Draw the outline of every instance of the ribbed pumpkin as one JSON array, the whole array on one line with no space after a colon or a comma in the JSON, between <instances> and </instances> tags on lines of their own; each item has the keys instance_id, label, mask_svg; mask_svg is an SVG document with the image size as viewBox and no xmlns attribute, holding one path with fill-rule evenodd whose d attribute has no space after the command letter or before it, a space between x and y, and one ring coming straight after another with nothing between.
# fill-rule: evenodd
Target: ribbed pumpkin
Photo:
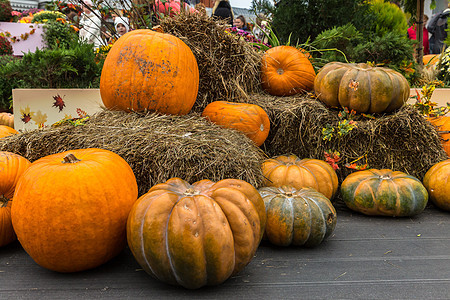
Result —
<instances>
[{"instance_id":1,"label":"ribbed pumpkin","mask_svg":"<svg viewBox=\"0 0 450 300\"><path fill-rule=\"evenodd\" d=\"M15 192L12 207L12 222L19 241L25 250L37 264L48 269L60 272L74 272L94 268L106 262L121 252L126 244L126 221L132 206L137 199L138 193L136 180L132 170L125 160L113 152L100 149L92 148L88 149L72 150L43 157L32 163L19 180Z\"/></svg>"},{"instance_id":2,"label":"ribbed pumpkin","mask_svg":"<svg viewBox=\"0 0 450 300\"><path fill-rule=\"evenodd\" d=\"M107 56L101 73L100 90L102 101L106 108L113 110L136 111L157 111L161 113L183 115L189 113L193 106L197 97L199 82L199 73L196 59L189 47L177 37L147 29L141 29L128 32L116 41Z\"/></svg>"},{"instance_id":3,"label":"ribbed pumpkin","mask_svg":"<svg viewBox=\"0 0 450 300\"><path fill-rule=\"evenodd\" d=\"M15 134L18 134L19 132L13 128L9 126L4 125L0 125L0 138L1 138Z\"/></svg>"},{"instance_id":4,"label":"ribbed pumpkin","mask_svg":"<svg viewBox=\"0 0 450 300\"><path fill-rule=\"evenodd\" d=\"M391 112L403 106L409 98L410 92L409 84L405 77L399 73L391 69L378 67L373 67L366 64L349 64L336 62L332 62L325 65L318 73L314 82L314 90L319 99L328 106L333 107L345 107L360 113L376 113Z\"/></svg>"},{"instance_id":5,"label":"ribbed pumpkin","mask_svg":"<svg viewBox=\"0 0 450 300\"><path fill-rule=\"evenodd\" d=\"M166 182L152 187L148 193L139 198L133 207L128 218L127 229L128 244L135 258L147 273L164 282L175 285L180 285L186 288L195 289L207 285L218 285L234 274L242 270L250 261L255 253L263 234L266 220L264 202L256 189L245 181L234 179L225 179L215 183L209 180L204 180L191 184L179 178L172 178Z\"/></svg>"},{"instance_id":6,"label":"ribbed pumpkin","mask_svg":"<svg viewBox=\"0 0 450 300\"><path fill-rule=\"evenodd\" d=\"M428 194L426 189L420 181L416 178L403 172L386 169L370 169L352 173L345 178L341 185L341 191L344 202L351 209L367 215L390 216L397 217L417 215L425 209L428 199Z\"/></svg>"},{"instance_id":7,"label":"ribbed pumpkin","mask_svg":"<svg viewBox=\"0 0 450 300\"><path fill-rule=\"evenodd\" d=\"M272 244L280 246L286 246L293 245L298 246L313 247L318 245L328 237L334 230L337 222L336 211L329 199L312 188L303 188L298 190L289 186L278 187L264 187L259 190L264 202L266 208L267 220L264 239L268 239Z\"/></svg>"},{"instance_id":8,"label":"ribbed pumpkin","mask_svg":"<svg viewBox=\"0 0 450 300\"><path fill-rule=\"evenodd\" d=\"M203 117L205 117L214 123L224 127L238 130L242 132L255 142L256 146L261 146L268 136L270 128L270 121L266 112L258 105L243 103L235 103L223 101L214 101L206 106L202 114Z\"/></svg>"},{"instance_id":9,"label":"ribbed pumpkin","mask_svg":"<svg viewBox=\"0 0 450 300\"><path fill-rule=\"evenodd\" d=\"M427 120L435 126L438 132L442 139L442 145L444 149L448 156L450 156L450 117L446 116L438 116L440 117L435 117L427 118Z\"/></svg>"},{"instance_id":10,"label":"ribbed pumpkin","mask_svg":"<svg viewBox=\"0 0 450 300\"><path fill-rule=\"evenodd\" d=\"M31 163L25 158L19 155L10 152L0 151L0 247L1 247L10 243L16 239L11 220L11 206L13 197L17 182L24 171L28 168Z\"/></svg>"},{"instance_id":11,"label":"ribbed pumpkin","mask_svg":"<svg viewBox=\"0 0 450 300\"><path fill-rule=\"evenodd\" d=\"M432 166L426 173L423 180L423 183L427 190L429 194L430 200L438 207L444 210L450 211L450 159L442 161Z\"/></svg>"},{"instance_id":12,"label":"ribbed pumpkin","mask_svg":"<svg viewBox=\"0 0 450 300\"><path fill-rule=\"evenodd\" d=\"M12 128L14 128L14 115L6 112L2 112L1 114L0 112L0 125L3 125L8 126Z\"/></svg>"},{"instance_id":13,"label":"ribbed pumpkin","mask_svg":"<svg viewBox=\"0 0 450 300\"><path fill-rule=\"evenodd\" d=\"M264 161L262 164L262 171L265 178L263 184L266 186L280 187L286 185L299 189L306 187L314 188L319 192L325 195L328 199L332 199L337 191L338 187L338 178L336 173L330 165L324 161L316 159L301 159L294 155L282 155Z\"/></svg>"},{"instance_id":14,"label":"ribbed pumpkin","mask_svg":"<svg viewBox=\"0 0 450 300\"><path fill-rule=\"evenodd\" d=\"M261 76L262 86L269 94L277 96L287 96L297 94L301 92L313 90L314 85L315 71L308 57L300 50L291 46L278 46L270 49L265 52L262 59Z\"/></svg>"}]
</instances>

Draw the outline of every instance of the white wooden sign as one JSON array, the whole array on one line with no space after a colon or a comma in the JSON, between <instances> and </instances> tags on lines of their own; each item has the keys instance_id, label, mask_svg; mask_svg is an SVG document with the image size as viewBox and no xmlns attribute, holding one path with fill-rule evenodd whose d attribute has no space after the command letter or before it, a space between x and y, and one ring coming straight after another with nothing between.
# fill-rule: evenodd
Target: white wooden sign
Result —
<instances>
[{"instance_id":1,"label":"white wooden sign","mask_svg":"<svg viewBox=\"0 0 450 300\"><path fill-rule=\"evenodd\" d=\"M102 103L99 89L12 89L13 98L14 128L19 131L24 131L47 127L63 120L82 118L102 110L103 103Z\"/></svg>"}]
</instances>

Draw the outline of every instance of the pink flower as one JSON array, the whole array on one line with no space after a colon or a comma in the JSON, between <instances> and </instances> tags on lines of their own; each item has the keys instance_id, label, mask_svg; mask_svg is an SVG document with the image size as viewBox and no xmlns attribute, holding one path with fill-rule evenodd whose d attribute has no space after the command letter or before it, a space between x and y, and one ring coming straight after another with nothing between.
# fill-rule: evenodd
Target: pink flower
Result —
<instances>
[{"instance_id":1,"label":"pink flower","mask_svg":"<svg viewBox=\"0 0 450 300\"><path fill-rule=\"evenodd\" d=\"M21 12L16 11L12 11L11 14L13 16L21 16Z\"/></svg>"}]
</instances>

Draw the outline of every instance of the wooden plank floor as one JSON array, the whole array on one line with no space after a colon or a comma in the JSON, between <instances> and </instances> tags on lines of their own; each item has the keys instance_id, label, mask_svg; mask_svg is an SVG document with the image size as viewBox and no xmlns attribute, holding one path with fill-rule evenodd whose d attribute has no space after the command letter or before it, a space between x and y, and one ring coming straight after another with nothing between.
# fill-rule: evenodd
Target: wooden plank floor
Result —
<instances>
[{"instance_id":1,"label":"wooden plank floor","mask_svg":"<svg viewBox=\"0 0 450 300\"><path fill-rule=\"evenodd\" d=\"M338 223L333 235L318 247L313 249L293 248L281 248L262 243L255 257L243 271L220 286L189 290L160 283L145 273L135 261L129 249L124 250L118 257L106 264L93 270L71 274L59 274L40 267L28 256L17 242L0 249L0 299L136 299L140 298L155 299L179 299L183 298L212 299L320 299L450 299L450 213L438 210L430 206L421 214L413 218L397 218L369 217L351 212L344 207L338 207Z\"/></svg>"}]
</instances>

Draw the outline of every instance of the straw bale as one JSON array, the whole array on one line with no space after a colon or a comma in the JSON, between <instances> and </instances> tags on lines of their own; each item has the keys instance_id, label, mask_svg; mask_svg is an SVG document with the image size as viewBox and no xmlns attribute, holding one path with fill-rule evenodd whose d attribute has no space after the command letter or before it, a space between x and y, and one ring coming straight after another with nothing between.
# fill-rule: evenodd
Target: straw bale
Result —
<instances>
[{"instance_id":1,"label":"straw bale","mask_svg":"<svg viewBox=\"0 0 450 300\"><path fill-rule=\"evenodd\" d=\"M378 115L373 119L358 115L354 119L358 124L349 134L332 138L330 142L323 140L322 130L328 123L336 128L340 119L338 115L339 111L327 108L321 102L310 96L301 95L289 97L275 97L264 94L253 94L250 102L261 106L268 113L271 123L271 133L262 147L269 157L291 153L303 158L325 159L324 152L329 150L340 152L341 158L337 166L341 167L337 171L340 182L349 174L356 170L345 167L345 165L354 162L358 165L363 165L367 162L369 168L386 168L404 172L421 179L429 168L438 162L448 158L442 147L440 137L435 128L411 105L405 105L395 113Z\"/></svg>"},{"instance_id":2,"label":"straw bale","mask_svg":"<svg viewBox=\"0 0 450 300\"><path fill-rule=\"evenodd\" d=\"M92 116L84 125L75 127L69 124L37 130L30 131L0 139L0 150L13 152L23 156L33 161L44 156L73 149L92 148L100 148L112 151L119 155L127 161L135 173L141 195L155 184L163 182L172 177L179 177L192 183L199 180L208 179L215 181L227 178L235 178L244 180L257 187L261 184L263 178L260 166L261 162L266 158L264 154L253 142L240 132L219 127L195 114L187 116L170 116L154 114L141 114L109 111L105 110Z\"/></svg>"},{"instance_id":3,"label":"straw bale","mask_svg":"<svg viewBox=\"0 0 450 300\"><path fill-rule=\"evenodd\" d=\"M246 102L249 94L261 91L260 76L261 55L251 45L240 38L225 31L225 24L201 14L177 14L176 16L162 19L160 24L164 31L178 37L186 43L193 52L197 60L200 78L198 96L192 111L201 112L210 103L214 101L223 101Z\"/></svg>"}]
</instances>

